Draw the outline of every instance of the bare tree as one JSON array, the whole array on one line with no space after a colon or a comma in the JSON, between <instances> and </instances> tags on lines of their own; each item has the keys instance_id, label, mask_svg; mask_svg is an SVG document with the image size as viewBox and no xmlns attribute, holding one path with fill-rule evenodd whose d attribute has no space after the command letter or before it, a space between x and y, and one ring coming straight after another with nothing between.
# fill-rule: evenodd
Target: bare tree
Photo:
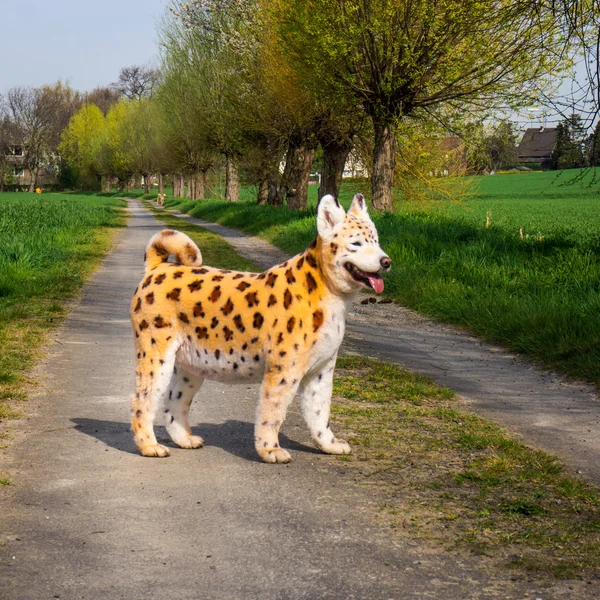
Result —
<instances>
[{"instance_id":1,"label":"bare tree","mask_svg":"<svg viewBox=\"0 0 600 600\"><path fill-rule=\"evenodd\" d=\"M43 167L50 169L58 164L58 146L61 132L66 126L71 116L82 102L77 92L59 82L51 86L44 86L40 88L22 87L10 88L2 105L3 118L11 124L12 142L23 147L23 165L31 174L29 190L34 191L38 184L39 171Z\"/></svg>"},{"instance_id":2,"label":"bare tree","mask_svg":"<svg viewBox=\"0 0 600 600\"><path fill-rule=\"evenodd\" d=\"M144 97L150 97L158 85L158 71L146 66L132 65L134 66L121 68L118 81L112 84L112 88L126 98L132 100L139 100Z\"/></svg>"},{"instance_id":3,"label":"bare tree","mask_svg":"<svg viewBox=\"0 0 600 600\"><path fill-rule=\"evenodd\" d=\"M86 103L95 104L100 109L105 117L111 107L119 101L120 97L120 92L110 87L98 87L86 94L85 99Z\"/></svg>"}]
</instances>

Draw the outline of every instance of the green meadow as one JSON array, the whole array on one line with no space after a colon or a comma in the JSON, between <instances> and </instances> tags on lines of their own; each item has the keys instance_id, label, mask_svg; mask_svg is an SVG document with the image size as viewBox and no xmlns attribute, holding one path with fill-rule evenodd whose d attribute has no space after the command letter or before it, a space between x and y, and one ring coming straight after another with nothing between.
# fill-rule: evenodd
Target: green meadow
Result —
<instances>
[{"instance_id":1,"label":"green meadow","mask_svg":"<svg viewBox=\"0 0 600 600\"><path fill-rule=\"evenodd\" d=\"M469 178L456 202L435 202L426 205L398 202L397 212L374 216L382 246L393 260L392 271L386 275L386 294L400 302L437 320L467 328L482 338L496 342L567 374L600 384L600 186L593 182L594 172L581 177L579 171L521 173ZM311 186L311 208L303 213L277 207L255 205L253 190L247 189L241 202L234 204L218 200L196 201L169 198L165 206L261 236L288 252L299 252L314 238L316 230L314 204L317 186ZM363 191L368 200L368 186L352 183L343 186L339 199L347 207L355 191Z\"/></svg>"},{"instance_id":2,"label":"green meadow","mask_svg":"<svg viewBox=\"0 0 600 600\"><path fill-rule=\"evenodd\" d=\"M0 201L0 421L19 415L19 401L26 397L28 387L32 382L26 374L38 357L50 331L58 325L65 313L65 303L75 296L111 245L117 228L123 225L122 200L84 195L61 194L1 193Z\"/></svg>"}]
</instances>

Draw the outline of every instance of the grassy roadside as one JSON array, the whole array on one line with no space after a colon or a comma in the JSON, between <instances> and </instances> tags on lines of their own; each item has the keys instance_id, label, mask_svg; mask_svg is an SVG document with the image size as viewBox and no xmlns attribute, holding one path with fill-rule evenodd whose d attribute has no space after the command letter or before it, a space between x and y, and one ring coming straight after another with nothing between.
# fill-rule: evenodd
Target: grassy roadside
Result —
<instances>
[{"instance_id":1,"label":"grassy roadside","mask_svg":"<svg viewBox=\"0 0 600 600\"><path fill-rule=\"evenodd\" d=\"M353 444L354 454L337 458L334 463L345 472L349 471L379 499L381 516L398 534L421 539L427 544L449 551L468 551L493 557L497 564L550 577L568 578L599 577L600 567L596 558L600 547L600 496L596 488L571 475L556 457L526 446L486 419L477 416L459 404L453 391L438 386L429 379L406 371L395 365L358 357L338 358L331 420L335 431ZM252 265L240 258L231 246L215 235L155 208L149 202L143 203L166 225L184 231L197 242L207 263L229 268L253 270Z\"/></svg>"},{"instance_id":2,"label":"grassy roadside","mask_svg":"<svg viewBox=\"0 0 600 600\"><path fill-rule=\"evenodd\" d=\"M66 303L76 295L111 246L118 228L124 225L123 201L107 198L99 198L69 194L53 194L1 193L0 198L0 422L0 449L7 438L6 421L20 416L22 403L26 398L33 382L27 373L41 356L50 332L57 328L67 311ZM7 477L1 476L0 485L11 483Z\"/></svg>"},{"instance_id":3,"label":"grassy roadside","mask_svg":"<svg viewBox=\"0 0 600 600\"><path fill-rule=\"evenodd\" d=\"M380 498L381 517L400 534L424 539L445 550L464 550L493 557L499 564L557 578L600 578L600 495L597 488L570 474L556 457L526 446L489 421L470 412L459 404L450 390L438 387L428 379L403 370L398 366L357 357L338 358L332 412L333 429L353 445L354 455L338 458L345 471L350 470Z\"/></svg>"},{"instance_id":4,"label":"grassy roadside","mask_svg":"<svg viewBox=\"0 0 600 600\"><path fill-rule=\"evenodd\" d=\"M209 231L189 223L162 210L156 208L151 202L142 200L142 204L160 221L168 227L176 229L191 237L201 250L203 263L208 265L226 269L253 272L262 271L255 264L241 257L233 247L219 236Z\"/></svg>"},{"instance_id":5,"label":"grassy roadside","mask_svg":"<svg viewBox=\"0 0 600 600\"><path fill-rule=\"evenodd\" d=\"M441 321L467 327L480 337L500 343L510 349L524 354L566 374L600 384L600 230L597 217L600 200L595 189L554 184L557 175L551 174L506 175L485 179L480 194L464 204L429 208L405 207L397 213L374 216L382 244L394 261L393 269L386 277L386 293L403 304ZM221 223L264 238L286 251L294 253L306 247L315 235L315 213L311 210L303 213L275 207L262 207L250 202L230 203L214 199L198 202L167 198L166 205L197 217ZM352 184L341 194L342 202L347 204L356 184Z\"/></svg>"}]
</instances>

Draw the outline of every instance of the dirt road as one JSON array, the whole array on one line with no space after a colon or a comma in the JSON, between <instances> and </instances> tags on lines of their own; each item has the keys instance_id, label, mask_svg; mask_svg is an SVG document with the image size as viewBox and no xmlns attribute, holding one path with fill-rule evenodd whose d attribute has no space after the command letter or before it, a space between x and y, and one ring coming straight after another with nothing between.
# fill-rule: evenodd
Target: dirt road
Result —
<instances>
[{"instance_id":1,"label":"dirt road","mask_svg":"<svg viewBox=\"0 0 600 600\"><path fill-rule=\"evenodd\" d=\"M493 570L487 558L447 553L395 533L377 520L376 497L340 469L336 459L313 451L297 410L292 410L283 430L282 442L294 455L290 465L267 465L257 461L251 438L257 386L229 387L207 383L190 414L194 429L207 440L202 450L174 450L170 459L147 459L136 454L129 428L129 396L133 388L134 358L128 311L130 297L141 275L144 245L161 225L134 201L130 205L132 216L116 247L86 289L82 300L69 317L39 374L45 390L29 403L30 418L16 423L16 440L3 456L5 468L12 473L16 485L3 488L0 506L0 597L10 600L58 598L65 599L350 599L395 599L590 598L594 595L585 582L562 582L540 589L540 583L520 578L514 572Z\"/></svg>"}]
</instances>

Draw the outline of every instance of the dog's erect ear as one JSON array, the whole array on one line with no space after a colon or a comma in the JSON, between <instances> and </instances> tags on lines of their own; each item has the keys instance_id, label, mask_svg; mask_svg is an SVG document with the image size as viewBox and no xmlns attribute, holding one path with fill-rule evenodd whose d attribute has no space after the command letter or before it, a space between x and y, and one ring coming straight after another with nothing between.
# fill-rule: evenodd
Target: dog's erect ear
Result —
<instances>
[{"instance_id":1,"label":"dog's erect ear","mask_svg":"<svg viewBox=\"0 0 600 600\"><path fill-rule=\"evenodd\" d=\"M339 224L343 222L345 215L344 209L334 197L330 195L326 195L321 199L318 207L317 224L318 233L324 240L328 240L333 235Z\"/></svg>"},{"instance_id":2,"label":"dog's erect ear","mask_svg":"<svg viewBox=\"0 0 600 600\"><path fill-rule=\"evenodd\" d=\"M354 197L351 205L348 212L350 214L352 214L358 217L363 217L368 215L367 209L366 202L363 195L358 192Z\"/></svg>"}]
</instances>

